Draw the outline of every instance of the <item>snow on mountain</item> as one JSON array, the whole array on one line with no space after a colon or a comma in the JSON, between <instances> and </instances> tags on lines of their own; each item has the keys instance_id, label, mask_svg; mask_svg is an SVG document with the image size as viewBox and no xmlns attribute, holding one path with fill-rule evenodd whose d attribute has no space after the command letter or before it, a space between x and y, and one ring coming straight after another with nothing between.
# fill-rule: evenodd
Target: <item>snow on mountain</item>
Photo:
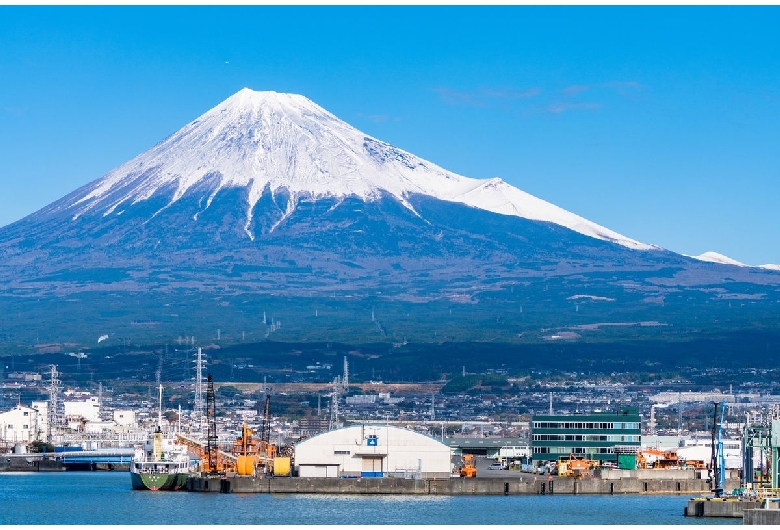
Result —
<instances>
[{"instance_id":1,"label":"snow on mountain","mask_svg":"<svg viewBox=\"0 0 780 530\"><path fill-rule=\"evenodd\" d=\"M688 256L702 261L703 261L744 267L748 266L745 264L723 255L716 252L709 251L704 253L697 256Z\"/></svg>"},{"instance_id":2,"label":"snow on mountain","mask_svg":"<svg viewBox=\"0 0 780 530\"><path fill-rule=\"evenodd\" d=\"M390 195L414 212L408 199L411 195L422 194L501 214L555 223L588 236L617 243L629 248L645 250L658 248L631 239L522 191L499 179L475 179L461 176L361 132L301 95L254 91L244 88L155 146L83 188L83 194L74 201L58 205L56 209L65 208L74 220L90 211L119 216L126 207L162 193L172 193L168 208L191 189L206 189L208 197L201 208L206 209L219 191L228 188L245 188L247 193L245 232L254 239L250 230L253 208L266 189L274 194L283 189L290 195L287 214L292 213L299 198L317 199L327 197L343 198L354 195L369 202Z\"/></svg>"},{"instance_id":3,"label":"snow on mountain","mask_svg":"<svg viewBox=\"0 0 780 530\"><path fill-rule=\"evenodd\" d=\"M716 263L740 266L743 267L750 267L750 266L719 253L710 251L697 256L688 256L698 260ZM780 265L776 264L765 264L756 266L755 268L780 271Z\"/></svg>"}]
</instances>

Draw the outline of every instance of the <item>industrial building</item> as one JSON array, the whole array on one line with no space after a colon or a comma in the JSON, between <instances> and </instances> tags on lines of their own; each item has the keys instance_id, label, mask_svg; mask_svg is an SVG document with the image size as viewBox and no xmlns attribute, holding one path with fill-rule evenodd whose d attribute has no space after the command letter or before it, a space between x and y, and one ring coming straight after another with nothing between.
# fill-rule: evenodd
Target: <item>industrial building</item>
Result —
<instances>
[{"instance_id":1,"label":"industrial building","mask_svg":"<svg viewBox=\"0 0 780 530\"><path fill-rule=\"evenodd\" d=\"M9 411L0 413L0 443L5 444L23 443L26 444L40 438L42 427L41 419L37 410L33 408L27 407L19 404Z\"/></svg>"},{"instance_id":2,"label":"industrial building","mask_svg":"<svg viewBox=\"0 0 780 530\"><path fill-rule=\"evenodd\" d=\"M513 460L518 459L524 459L531 456L531 449L525 442L518 438L488 438L446 437L443 442L452 449L453 455L457 456L465 454L480 455L484 455L487 459L500 460L509 459Z\"/></svg>"},{"instance_id":3,"label":"industrial building","mask_svg":"<svg viewBox=\"0 0 780 530\"><path fill-rule=\"evenodd\" d=\"M636 451L641 445L641 418L636 408L627 407L615 412L593 412L589 414L559 415L536 415L532 417L531 428L532 460L537 461L553 461L573 455L593 460L617 462L617 453Z\"/></svg>"},{"instance_id":4,"label":"industrial building","mask_svg":"<svg viewBox=\"0 0 780 530\"><path fill-rule=\"evenodd\" d=\"M357 425L329 431L297 443L295 447L295 469L299 477L399 477L429 479L434 478L449 478L452 470L450 448L434 438L409 430L391 426L375 425Z\"/></svg>"}]
</instances>

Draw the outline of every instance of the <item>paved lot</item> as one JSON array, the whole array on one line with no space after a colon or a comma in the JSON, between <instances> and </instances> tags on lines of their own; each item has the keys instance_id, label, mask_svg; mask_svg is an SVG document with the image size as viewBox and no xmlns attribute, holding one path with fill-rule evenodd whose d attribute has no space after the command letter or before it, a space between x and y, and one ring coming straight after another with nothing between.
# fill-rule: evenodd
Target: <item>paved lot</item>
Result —
<instances>
[{"instance_id":1,"label":"paved lot","mask_svg":"<svg viewBox=\"0 0 780 530\"><path fill-rule=\"evenodd\" d=\"M495 460L479 456L475 458L477 470L477 477L484 477L486 478L493 477L497 478L502 477L511 477L516 478L525 477L523 478L533 480L533 477L542 477L546 479L546 476L532 474L514 470L488 470L489 465L495 462Z\"/></svg>"}]
</instances>

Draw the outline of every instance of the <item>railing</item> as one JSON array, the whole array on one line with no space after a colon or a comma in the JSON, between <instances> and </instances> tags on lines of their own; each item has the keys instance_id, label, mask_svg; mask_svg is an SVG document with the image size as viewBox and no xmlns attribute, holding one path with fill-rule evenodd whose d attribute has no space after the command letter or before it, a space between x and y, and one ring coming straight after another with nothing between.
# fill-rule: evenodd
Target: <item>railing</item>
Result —
<instances>
[{"instance_id":1,"label":"railing","mask_svg":"<svg viewBox=\"0 0 780 530\"><path fill-rule=\"evenodd\" d=\"M128 447L146 441L149 435L147 431L134 431L130 432L85 433L66 433L61 435L60 439L62 444L75 445L79 445L95 443L103 447Z\"/></svg>"}]
</instances>

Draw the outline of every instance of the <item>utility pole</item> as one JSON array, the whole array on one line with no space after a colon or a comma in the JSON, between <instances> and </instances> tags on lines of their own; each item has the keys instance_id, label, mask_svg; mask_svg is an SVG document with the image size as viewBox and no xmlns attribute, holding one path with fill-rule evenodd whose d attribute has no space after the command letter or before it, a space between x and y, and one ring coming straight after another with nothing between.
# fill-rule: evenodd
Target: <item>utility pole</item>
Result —
<instances>
[{"instance_id":1,"label":"utility pole","mask_svg":"<svg viewBox=\"0 0 780 530\"><path fill-rule=\"evenodd\" d=\"M331 396L330 417L328 429L329 431L338 428L338 414L339 416L338 405L340 381L340 379L337 375L333 382L333 386Z\"/></svg>"},{"instance_id":2,"label":"utility pole","mask_svg":"<svg viewBox=\"0 0 780 530\"><path fill-rule=\"evenodd\" d=\"M60 425L60 413L61 401L60 397L61 387L61 383L58 377L57 367L51 364L51 377L49 389L49 401L47 410L48 422L48 427L47 442L54 444L56 437L57 431Z\"/></svg>"}]
</instances>

